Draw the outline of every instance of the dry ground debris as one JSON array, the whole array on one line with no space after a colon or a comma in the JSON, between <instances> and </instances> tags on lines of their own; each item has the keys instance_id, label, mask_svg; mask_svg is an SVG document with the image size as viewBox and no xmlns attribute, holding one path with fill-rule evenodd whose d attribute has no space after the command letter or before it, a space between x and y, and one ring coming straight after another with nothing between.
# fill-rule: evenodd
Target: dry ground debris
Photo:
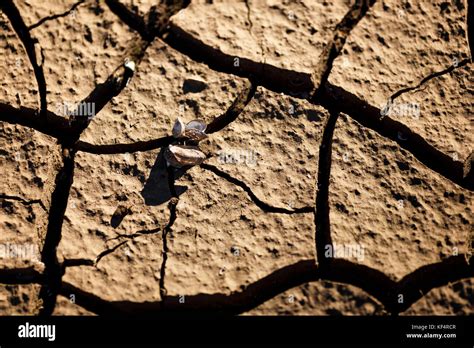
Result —
<instances>
[{"instance_id":1,"label":"dry ground debris","mask_svg":"<svg viewBox=\"0 0 474 348\"><path fill-rule=\"evenodd\" d=\"M0 253L0 315L166 314L172 312L259 315L297 315L474 314L473 118L472 36L468 38L472 1L360 0L243 0L95 0L63 1L3 0L0 4L0 118L1 122ZM199 145L207 160L198 166L178 168L167 166L163 152L175 140L170 130L177 117L186 122L198 119L205 123L207 136Z\"/></svg>"}]
</instances>

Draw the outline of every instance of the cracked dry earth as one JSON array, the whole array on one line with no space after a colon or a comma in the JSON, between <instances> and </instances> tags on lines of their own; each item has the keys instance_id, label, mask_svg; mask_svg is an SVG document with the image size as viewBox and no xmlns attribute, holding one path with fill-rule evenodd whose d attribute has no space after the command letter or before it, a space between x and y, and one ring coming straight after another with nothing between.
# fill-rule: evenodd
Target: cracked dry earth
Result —
<instances>
[{"instance_id":1,"label":"cracked dry earth","mask_svg":"<svg viewBox=\"0 0 474 348\"><path fill-rule=\"evenodd\" d=\"M467 1L357 0L318 1L248 0L153 1L149 0L63 1L6 0L0 3L1 40L0 91L1 148L0 229L0 315L48 315L159 314L173 312L260 315L368 315L401 314L465 315L474 313L473 222L473 70L468 33L473 11ZM210 137L199 144L208 157L204 164L177 170L167 167L162 152L172 142L171 127L177 116L184 120L203 119ZM82 102L95 106L94 118L65 115L63 106ZM331 257L326 252L339 246L347 252Z\"/></svg>"}]
</instances>

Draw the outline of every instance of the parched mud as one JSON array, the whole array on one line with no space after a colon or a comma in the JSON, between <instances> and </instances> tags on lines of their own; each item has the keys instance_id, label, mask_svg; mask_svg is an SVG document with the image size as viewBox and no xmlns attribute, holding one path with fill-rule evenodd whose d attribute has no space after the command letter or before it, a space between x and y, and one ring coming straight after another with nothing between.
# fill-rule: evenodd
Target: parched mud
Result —
<instances>
[{"instance_id":1,"label":"parched mud","mask_svg":"<svg viewBox=\"0 0 474 348\"><path fill-rule=\"evenodd\" d=\"M5 0L0 3L1 50L0 118L2 182L0 193L0 315L72 315L202 313L233 315L370 315L403 314L466 315L474 313L472 283L474 275L473 154L473 99L471 17L467 1L340 0L336 1L228 0L165 1L109 0L56 1ZM187 122L198 118L207 124L207 137L198 145L207 158L201 165L177 169L167 166L163 153L168 145L178 142L170 132L177 116Z\"/></svg>"}]
</instances>

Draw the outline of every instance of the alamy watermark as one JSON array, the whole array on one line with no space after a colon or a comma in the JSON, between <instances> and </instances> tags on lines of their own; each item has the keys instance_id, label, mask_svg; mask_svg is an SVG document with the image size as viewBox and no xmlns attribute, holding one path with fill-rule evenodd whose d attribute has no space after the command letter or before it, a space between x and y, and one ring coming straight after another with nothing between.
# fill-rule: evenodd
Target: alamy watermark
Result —
<instances>
[{"instance_id":1,"label":"alamy watermark","mask_svg":"<svg viewBox=\"0 0 474 348\"><path fill-rule=\"evenodd\" d=\"M49 341L55 341L56 333L56 326L53 324L46 324L42 325L36 324L31 324L27 321L24 325L19 325L18 330L18 338L45 338Z\"/></svg>"},{"instance_id":2,"label":"alamy watermark","mask_svg":"<svg viewBox=\"0 0 474 348\"><path fill-rule=\"evenodd\" d=\"M56 108L56 113L59 115L69 117L87 117L89 121L96 115L95 108L95 103L87 102L82 102L78 104L67 102L63 102L61 103L57 103Z\"/></svg>"},{"instance_id":3,"label":"alamy watermark","mask_svg":"<svg viewBox=\"0 0 474 348\"><path fill-rule=\"evenodd\" d=\"M39 261L40 255L39 249L37 245L30 243L21 244L7 243L0 243L0 259L20 259L35 260Z\"/></svg>"},{"instance_id":4,"label":"alamy watermark","mask_svg":"<svg viewBox=\"0 0 474 348\"><path fill-rule=\"evenodd\" d=\"M381 118L388 116L392 116L411 117L414 119L420 119L420 105L417 103L394 103L393 101L389 100L385 106L380 110Z\"/></svg>"},{"instance_id":5,"label":"alamy watermark","mask_svg":"<svg viewBox=\"0 0 474 348\"><path fill-rule=\"evenodd\" d=\"M357 244L335 244L331 245L325 245L325 252L324 254L326 258L332 258L353 259L357 259L360 263L360 261L364 260L365 254L365 249L363 245Z\"/></svg>"},{"instance_id":6,"label":"alamy watermark","mask_svg":"<svg viewBox=\"0 0 474 348\"><path fill-rule=\"evenodd\" d=\"M252 150L236 149L228 149L226 150L222 150L218 152L218 159L220 163L225 164L239 164L246 165L250 167L253 167L257 165L257 156L256 152Z\"/></svg>"}]
</instances>

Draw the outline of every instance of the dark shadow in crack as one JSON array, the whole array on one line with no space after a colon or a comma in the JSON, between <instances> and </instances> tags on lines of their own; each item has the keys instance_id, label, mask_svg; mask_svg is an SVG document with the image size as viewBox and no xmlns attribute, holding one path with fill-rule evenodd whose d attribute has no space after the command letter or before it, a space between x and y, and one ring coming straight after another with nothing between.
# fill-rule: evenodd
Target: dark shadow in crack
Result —
<instances>
[{"instance_id":1,"label":"dark shadow in crack","mask_svg":"<svg viewBox=\"0 0 474 348\"><path fill-rule=\"evenodd\" d=\"M321 122L324 116L324 115L321 111L309 109L306 109L301 112L306 116L306 117L308 121L313 122Z\"/></svg>"},{"instance_id":2,"label":"dark shadow in crack","mask_svg":"<svg viewBox=\"0 0 474 348\"><path fill-rule=\"evenodd\" d=\"M119 226L123 220L127 215L132 213L130 207L122 205L119 205L115 211L111 219L110 223L113 228L115 228Z\"/></svg>"},{"instance_id":3,"label":"dark shadow in crack","mask_svg":"<svg viewBox=\"0 0 474 348\"><path fill-rule=\"evenodd\" d=\"M166 166L166 162L163 155L164 153L164 149L163 147L158 155L147 180L141 193L141 195L144 199L146 205L153 206L159 205L169 201L172 196L169 189L167 169ZM176 185L176 193L178 197L187 190L187 186L182 186ZM188 170L184 168L176 171L175 176L176 179L180 177Z\"/></svg>"}]
</instances>

